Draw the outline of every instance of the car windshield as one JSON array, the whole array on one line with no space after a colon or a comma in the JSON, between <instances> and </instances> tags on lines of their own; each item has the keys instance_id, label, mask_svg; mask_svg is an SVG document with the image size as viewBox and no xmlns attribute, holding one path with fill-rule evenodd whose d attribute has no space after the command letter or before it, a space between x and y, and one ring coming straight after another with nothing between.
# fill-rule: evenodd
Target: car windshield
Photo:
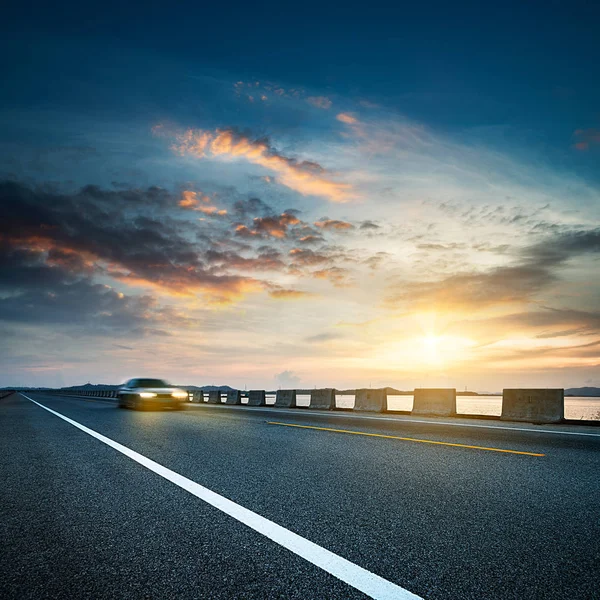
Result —
<instances>
[{"instance_id":1,"label":"car windshield","mask_svg":"<svg viewBox=\"0 0 600 600\"><path fill-rule=\"evenodd\" d=\"M163 380L157 379L138 379L133 382L135 387L156 388L162 388L171 387L169 383Z\"/></svg>"}]
</instances>

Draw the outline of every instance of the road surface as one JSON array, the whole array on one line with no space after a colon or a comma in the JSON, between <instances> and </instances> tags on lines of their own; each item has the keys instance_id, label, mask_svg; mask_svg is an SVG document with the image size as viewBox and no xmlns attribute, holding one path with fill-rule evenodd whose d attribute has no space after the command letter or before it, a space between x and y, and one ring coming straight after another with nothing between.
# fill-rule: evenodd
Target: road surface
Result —
<instances>
[{"instance_id":1,"label":"road surface","mask_svg":"<svg viewBox=\"0 0 600 600\"><path fill-rule=\"evenodd\" d=\"M492 421L429 419L398 416L372 417L302 410L194 405L182 412L118 410L113 402L31 393L0 399L0 596L4 598L231 598L332 599L377 598L474 599L599 598L600 540L600 427L539 426Z\"/></svg>"}]
</instances>

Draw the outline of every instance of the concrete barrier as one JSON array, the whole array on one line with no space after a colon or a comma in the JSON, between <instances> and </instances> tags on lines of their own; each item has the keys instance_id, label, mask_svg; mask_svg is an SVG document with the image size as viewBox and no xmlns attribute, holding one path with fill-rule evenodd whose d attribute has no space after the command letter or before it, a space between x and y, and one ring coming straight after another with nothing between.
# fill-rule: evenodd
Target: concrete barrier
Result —
<instances>
[{"instance_id":1,"label":"concrete barrier","mask_svg":"<svg viewBox=\"0 0 600 600\"><path fill-rule=\"evenodd\" d=\"M276 395L275 407L290 408L296 408L296 390L277 390Z\"/></svg>"},{"instance_id":2,"label":"concrete barrier","mask_svg":"<svg viewBox=\"0 0 600 600\"><path fill-rule=\"evenodd\" d=\"M218 391L209 391L208 394L208 403L215 404L221 404L221 392L217 390Z\"/></svg>"},{"instance_id":3,"label":"concrete barrier","mask_svg":"<svg viewBox=\"0 0 600 600\"><path fill-rule=\"evenodd\" d=\"M237 405L241 404L241 394L239 390L231 390L233 391L228 391L227 394L225 403L228 404L233 405Z\"/></svg>"},{"instance_id":4,"label":"concrete barrier","mask_svg":"<svg viewBox=\"0 0 600 600\"><path fill-rule=\"evenodd\" d=\"M387 394L386 389L357 389L355 393L355 402L354 409L355 411L376 412L385 412L387 409Z\"/></svg>"},{"instance_id":5,"label":"concrete barrier","mask_svg":"<svg viewBox=\"0 0 600 600\"><path fill-rule=\"evenodd\" d=\"M248 393L248 406L266 406L266 395L264 390L250 390Z\"/></svg>"},{"instance_id":6,"label":"concrete barrier","mask_svg":"<svg viewBox=\"0 0 600 600\"><path fill-rule=\"evenodd\" d=\"M521 421L536 423L558 423L564 420L564 389L504 389L503 394L501 420Z\"/></svg>"},{"instance_id":7,"label":"concrete barrier","mask_svg":"<svg viewBox=\"0 0 600 600\"><path fill-rule=\"evenodd\" d=\"M316 389L311 391L309 408L314 409L318 409L331 410L335 409L335 390L331 388L325 389Z\"/></svg>"},{"instance_id":8,"label":"concrete barrier","mask_svg":"<svg viewBox=\"0 0 600 600\"><path fill-rule=\"evenodd\" d=\"M419 415L444 416L456 416L456 389L450 388L421 388L414 390L414 400L412 414Z\"/></svg>"}]
</instances>

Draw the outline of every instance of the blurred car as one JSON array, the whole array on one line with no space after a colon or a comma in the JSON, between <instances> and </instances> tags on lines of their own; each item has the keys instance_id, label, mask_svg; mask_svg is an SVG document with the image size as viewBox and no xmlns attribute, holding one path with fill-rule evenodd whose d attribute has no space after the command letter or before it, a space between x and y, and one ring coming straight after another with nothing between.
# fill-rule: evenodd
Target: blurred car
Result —
<instances>
[{"instance_id":1,"label":"blurred car","mask_svg":"<svg viewBox=\"0 0 600 600\"><path fill-rule=\"evenodd\" d=\"M160 379L142 378L136 378L128 381L120 387L117 393L118 404L119 408L140 409L146 407L167 407L180 411L188 400L188 393L184 390L174 387L166 381Z\"/></svg>"}]
</instances>

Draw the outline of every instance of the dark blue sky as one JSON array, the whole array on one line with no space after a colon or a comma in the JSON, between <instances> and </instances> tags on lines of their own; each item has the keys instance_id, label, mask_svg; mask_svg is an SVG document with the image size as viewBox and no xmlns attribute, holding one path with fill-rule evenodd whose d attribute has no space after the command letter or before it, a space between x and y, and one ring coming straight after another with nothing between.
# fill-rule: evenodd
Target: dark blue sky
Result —
<instances>
[{"instance_id":1,"label":"dark blue sky","mask_svg":"<svg viewBox=\"0 0 600 600\"><path fill-rule=\"evenodd\" d=\"M593 176L597 163L586 156L573 157L568 151L574 131L600 127L600 45L596 39L600 12L597 2L554 2L452 3L334 3L162 3L29 3L10 6L2 21L2 57L5 88L0 103L0 109L51 108L104 117L111 113L122 119L188 118L194 115L198 87L188 77L213 77L219 80L267 80L353 98L364 98L444 132L485 130L486 143L533 146L551 161L581 169ZM211 117L219 119L218 108L211 107Z\"/></svg>"},{"instance_id":2,"label":"dark blue sky","mask_svg":"<svg viewBox=\"0 0 600 600\"><path fill-rule=\"evenodd\" d=\"M200 71L216 69L243 77L260 77L317 88L333 87L338 93L363 95L411 110L415 116L449 126L472 124L527 123L546 126L552 119L557 126L585 126L598 117L600 85L597 75L600 53L597 30L600 13L597 2L552 2L453 3L441 2L399 3L292 3L175 3L167 6L164 2L124 3L14 3L3 16L3 30L8 47L3 53L13 80L25 83L32 60L35 65L49 38L55 47L85 40L90 42L89 52L74 53L55 64L52 74L57 85L62 80L61 63L67 76L97 69L124 51L135 49L147 65L136 64L130 78L154 69L154 62L169 62ZM8 97L20 102L24 97L17 92ZM44 57L52 64L52 53Z\"/></svg>"}]
</instances>

